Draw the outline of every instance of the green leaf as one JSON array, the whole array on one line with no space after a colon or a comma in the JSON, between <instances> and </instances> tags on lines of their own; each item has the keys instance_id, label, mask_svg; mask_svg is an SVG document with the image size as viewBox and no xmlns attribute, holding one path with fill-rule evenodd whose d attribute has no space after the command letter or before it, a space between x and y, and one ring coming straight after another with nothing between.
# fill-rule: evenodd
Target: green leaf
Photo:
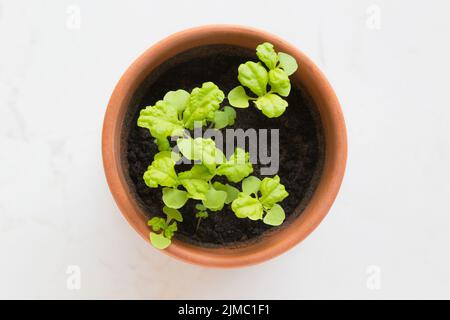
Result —
<instances>
[{"instance_id":1,"label":"green leaf","mask_svg":"<svg viewBox=\"0 0 450 320\"><path fill-rule=\"evenodd\" d=\"M195 205L195 208L200 211L205 211L206 209L206 207L202 204L199 203Z\"/></svg>"},{"instance_id":2,"label":"green leaf","mask_svg":"<svg viewBox=\"0 0 450 320\"><path fill-rule=\"evenodd\" d=\"M288 54L279 51L278 55L280 63L280 67L285 71L288 76L292 75L298 68L297 62L296 62L295 58Z\"/></svg>"},{"instance_id":3,"label":"green leaf","mask_svg":"<svg viewBox=\"0 0 450 320\"><path fill-rule=\"evenodd\" d=\"M167 92L163 99L166 102L172 106L177 110L178 114L181 114L185 109L187 105L190 95L187 91L180 89L179 90Z\"/></svg>"},{"instance_id":4,"label":"green leaf","mask_svg":"<svg viewBox=\"0 0 450 320\"><path fill-rule=\"evenodd\" d=\"M290 94L291 86L289 78L285 71L279 68L275 68L275 69L269 71L269 83L271 87L271 90L281 95L282 96L286 97Z\"/></svg>"},{"instance_id":5,"label":"green leaf","mask_svg":"<svg viewBox=\"0 0 450 320\"><path fill-rule=\"evenodd\" d=\"M238 79L241 84L247 87L254 93L258 96L262 96L266 94L266 90L268 81L268 75L267 71L260 62L257 63L249 61L244 64L241 64L238 69Z\"/></svg>"},{"instance_id":6,"label":"green leaf","mask_svg":"<svg viewBox=\"0 0 450 320\"><path fill-rule=\"evenodd\" d=\"M191 160L200 161L204 166L208 168L211 173L215 171L217 163L223 163L225 157L223 153L220 149L216 148L215 142L211 138L207 139L201 138L197 138L193 139L189 137L190 138L183 138L177 140L177 145L180 151L187 159Z\"/></svg>"},{"instance_id":7,"label":"green leaf","mask_svg":"<svg viewBox=\"0 0 450 320\"><path fill-rule=\"evenodd\" d=\"M278 56L274 50L273 44L266 42L265 43L258 45L256 49L256 53L259 59L264 62L266 66L270 69L274 69L276 66L278 62Z\"/></svg>"},{"instance_id":8,"label":"green leaf","mask_svg":"<svg viewBox=\"0 0 450 320\"><path fill-rule=\"evenodd\" d=\"M157 146L159 151L166 151L170 150L170 144L167 138L156 138L154 141Z\"/></svg>"},{"instance_id":9,"label":"green leaf","mask_svg":"<svg viewBox=\"0 0 450 320\"><path fill-rule=\"evenodd\" d=\"M194 129L194 122L198 121L203 122L210 114L212 112L219 109L220 104L223 100L225 96L223 92L212 82L203 83L202 87L193 89L189 98L187 106L183 114L183 119L185 126L189 129Z\"/></svg>"},{"instance_id":10,"label":"green leaf","mask_svg":"<svg viewBox=\"0 0 450 320\"><path fill-rule=\"evenodd\" d=\"M159 185L167 187L173 187L178 184L177 180L177 176L174 167L176 162L170 157L170 152L162 151L165 153L158 153L155 157L152 163L144 174L143 178L147 186L155 189Z\"/></svg>"},{"instance_id":11,"label":"green leaf","mask_svg":"<svg viewBox=\"0 0 450 320\"><path fill-rule=\"evenodd\" d=\"M228 117L228 125L233 125L235 122L236 117L236 113L235 109L229 106L225 106L223 110L227 115Z\"/></svg>"},{"instance_id":12,"label":"green leaf","mask_svg":"<svg viewBox=\"0 0 450 320\"><path fill-rule=\"evenodd\" d=\"M204 219L209 217L208 212L204 211L200 211L196 213L195 216L195 217L200 219Z\"/></svg>"},{"instance_id":13,"label":"green leaf","mask_svg":"<svg viewBox=\"0 0 450 320\"><path fill-rule=\"evenodd\" d=\"M273 178L264 178L260 186L261 197L259 199L264 206L269 208L278 202L279 202L286 198L290 194L285 190L285 186L280 183L280 179L278 175Z\"/></svg>"},{"instance_id":14,"label":"green leaf","mask_svg":"<svg viewBox=\"0 0 450 320\"><path fill-rule=\"evenodd\" d=\"M267 212L267 213L262 221L266 224L274 226L278 226L282 224L285 219L285 213L283 209L280 205L276 204Z\"/></svg>"},{"instance_id":15,"label":"green leaf","mask_svg":"<svg viewBox=\"0 0 450 320\"><path fill-rule=\"evenodd\" d=\"M206 167L199 164L195 164L190 170L179 173L179 181L188 192L190 197L197 200L201 200L205 199L205 195L209 188L209 180L211 180L212 175Z\"/></svg>"},{"instance_id":16,"label":"green leaf","mask_svg":"<svg viewBox=\"0 0 450 320\"><path fill-rule=\"evenodd\" d=\"M180 135L183 133L184 129L183 123L178 118L177 109L164 101L160 100L156 104L155 106L149 106L144 109L140 111L140 115L137 122L139 127L146 128L150 130L152 136L158 139L167 138L165 137Z\"/></svg>"},{"instance_id":17,"label":"green leaf","mask_svg":"<svg viewBox=\"0 0 450 320\"><path fill-rule=\"evenodd\" d=\"M162 199L165 205L170 208L177 209L178 209L184 206L188 199L188 195L186 191L170 188L163 188L162 192L163 194Z\"/></svg>"},{"instance_id":18,"label":"green leaf","mask_svg":"<svg viewBox=\"0 0 450 320\"><path fill-rule=\"evenodd\" d=\"M255 100L256 107L262 111L267 117L272 118L278 117L284 113L288 105L287 101L275 94L267 94Z\"/></svg>"},{"instance_id":19,"label":"green leaf","mask_svg":"<svg viewBox=\"0 0 450 320\"><path fill-rule=\"evenodd\" d=\"M223 111L215 111L214 122L215 126L214 124L215 129L221 129L229 125L229 118L227 114Z\"/></svg>"},{"instance_id":20,"label":"green leaf","mask_svg":"<svg viewBox=\"0 0 450 320\"><path fill-rule=\"evenodd\" d=\"M249 157L250 155L240 148L236 148L234 154L230 157L228 161L218 167L216 171L216 175L225 175L228 179L230 181L235 183L240 181L247 176L253 172L253 168L251 163L249 161Z\"/></svg>"},{"instance_id":21,"label":"green leaf","mask_svg":"<svg viewBox=\"0 0 450 320\"><path fill-rule=\"evenodd\" d=\"M176 209L165 206L163 208L163 212L167 215L168 219L168 221L175 220L181 222L183 221L183 218L180 211Z\"/></svg>"},{"instance_id":22,"label":"green leaf","mask_svg":"<svg viewBox=\"0 0 450 320\"><path fill-rule=\"evenodd\" d=\"M250 97L248 97L243 86L237 86L228 93L228 100L231 105L237 108L247 108L249 105L249 101Z\"/></svg>"},{"instance_id":23,"label":"green leaf","mask_svg":"<svg viewBox=\"0 0 450 320\"><path fill-rule=\"evenodd\" d=\"M252 220L258 220L262 219L263 211L263 207L261 203L256 199L250 196L243 193L240 193L237 199L232 202L232 209L235 214L238 218L248 218Z\"/></svg>"},{"instance_id":24,"label":"green leaf","mask_svg":"<svg viewBox=\"0 0 450 320\"><path fill-rule=\"evenodd\" d=\"M215 129L221 129L227 126L232 125L234 124L236 116L236 111L231 107L227 106L225 107L224 107L223 111L217 110L219 111L215 111L214 120L213 120L215 124Z\"/></svg>"},{"instance_id":25,"label":"green leaf","mask_svg":"<svg viewBox=\"0 0 450 320\"><path fill-rule=\"evenodd\" d=\"M260 179L254 176L252 176L245 178L242 182L242 192L248 195L255 194L256 196L258 192L260 187L261 181Z\"/></svg>"},{"instance_id":26,"label":"green leaf","mask_svg":"<svg viewBox=\"0 0 450 320\"><path fill-rule=\"evenodd\" d=\"M147 222L148 226L151 226L153 231L157 232L163 229L165 229L166 225L166 222L164 218L158 217L154 217Z\"/></svg>"},{"instance_id":27,"label":"green leaf","mask_svg":"<svg viewBox=\"0 0 450 320\"><path fill-rule=\"evenodd\" d=\"M164 236L169 239L171 239L176 231L177 231L177 224L175 221L167 227L164 231Z\"/></svg>"},{"instance_id":28,"label":"green leaf","mask_svg":"<svg viewBox=\"0 0 450 320\"><path fill-rule=\"evenodd\" d=\"M205 198L202 202L205 207L213 211L217 211L222 209L225 203L225 201L227 197L227 193L225 191L217 190L213 189L215 188L210 188L205 195Z\"/></svg>"},{"instance_id":29,"label":"green leaf","mask_svg":"<svg viewBox=\"0 0 450 320\"><path fill-rule=\"evenodd\" d=\"M221 190L226 192L227 193L227 197L225 201L225 204L229 204L233 201L238 197L239 191L238 189L228 184L223 184L219 182L215 182L214 181L213 186L216 190Z\"/></svg>"},{"instance_id":30,"label":"green leaf","mask_svg":"<svg viewBox=\"0 0 450 320\"><path fill-rule=\"evenodd\" d=\"M162 250L167 248L171 243L171 240L165 237L164 236L163 234L159 234L152 232L150 232L150 240L152 244L155 248L160 249Z\"/></svg>"}]
</instances>

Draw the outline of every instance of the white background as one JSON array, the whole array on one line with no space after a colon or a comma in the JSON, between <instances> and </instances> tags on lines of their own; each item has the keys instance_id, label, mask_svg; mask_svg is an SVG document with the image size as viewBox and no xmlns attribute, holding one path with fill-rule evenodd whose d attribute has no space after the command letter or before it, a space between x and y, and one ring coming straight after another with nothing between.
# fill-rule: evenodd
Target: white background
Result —
<instances>
[{"instance_id":1,"label":"white background","mask_svg":"<svg viewBox=\"0 0 450 320\"><path fill-rule=\"evenodd\" d=\"M241 1L169 1L0 1L0 298L295 298L450 298L450 128L450 25L448 1ZM326 74L340 98L347 124L349 139L349 158L345 179L338 198L328 216L315 232L301 244L279 258L254 267L232 270L205 269L173 260L150 247L125 222L113 200L104 177L100 151L102 119L109 97L118 79L132 61L148 47L165 36L185 28L210 23L236 23L261 28L281 36L309 55ZM70 264L81 267L81 290L68 290L66 269ZM380 30L370 28L370 8L373 3L381 10ZM80 29L72 29L69 9L72 4L81 10ZM370 266L380 273L380 287L370 285L373 275Z\"/></svg>"}]
</instances>

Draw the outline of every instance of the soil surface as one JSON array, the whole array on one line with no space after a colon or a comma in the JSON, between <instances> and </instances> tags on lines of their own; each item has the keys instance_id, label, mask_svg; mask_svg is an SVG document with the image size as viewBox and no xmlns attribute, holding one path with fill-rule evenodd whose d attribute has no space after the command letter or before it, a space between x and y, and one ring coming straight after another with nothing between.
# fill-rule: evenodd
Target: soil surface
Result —
<instances>
[{"instance_id":1,"label":"soil surface","mask_svg":"<svg viewBox=\"0 0 450 320\"><path fill-rule=\"evenodd\" d=\"M133 97L126 117L124 134L125 158L124 169L137 199L148 216L162 215L162 196L161 188L153 189L146 186L142 177L158 150L148 130L137 126L137 118L141 109L163 98L167 91L181 89L189 91L207 81L213 81L226 94L239 83L237 79L237 70L239 65L249 60L257 61L255 52L231 46L208 46L190 50L171 59L152 71ZM324 156L324 145L321 124L314 104L308 94L303 88L293 85L288 100L289 106L284 114L279 118L269 119L252 105L246 109L237 109L237 118L234 128L279 129L280 145L280 166L278 174L290 195L281 203L286 213L287 218L281 228L297 217L304 209L317 185L322 168ZM260 221L256 222L248 219L238 219L227 204L222 211L210 213L209 219L203 219L197 230L197 220L194 216L194 206L197 201L190 200L181 210L184 221L178 224L178 231L174 238L201 246L235 246L244 244L249 241L255 241L263 234L276 229ZM260 166L254 164L254 175L264 179L260 174ZM225 100L224 105L229 103Z\"/></svg>"}]
</instances>

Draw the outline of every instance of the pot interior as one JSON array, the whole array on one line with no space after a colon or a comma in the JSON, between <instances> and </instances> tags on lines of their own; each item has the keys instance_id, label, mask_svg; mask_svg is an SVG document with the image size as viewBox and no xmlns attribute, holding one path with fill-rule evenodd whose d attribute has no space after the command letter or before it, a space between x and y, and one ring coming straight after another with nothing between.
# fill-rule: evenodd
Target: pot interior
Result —
<instances>
[{"instance_id":1,"label":"pot interior","mask_svg":"<svg viewBox=\"0 0 450 320\"><path fill-rule=\"evenodd\" d=\"M234 126L226 128L257 129L279 129L279 169L278 174L290 195L281 203L286 213L286 219L281 227L273 227L266 225L261 221L237 218L227 204L222 211L210 212L209 218L202 220L198 229L194 206L197 201L191 199L181 210L184 221L178 224L178 231L175 235L176 239L196 246L207 247L237 247L253 243L262 237L285 227L299 216L307 205L319 182L323 167L325 155L325 146L323 128L317 108L310 95L302 85L292 82L291 94L285 99L290 103L285 113L278 118L269 119L251 104L248 109L236 109L237 117ZM168 91L180 89L190 91L195 87L201 86L203 82L212 81L226 94L238 84L237 71L240 64L250 60L257 61L255 51L231 45L209 45L194 48L178 54L153 69L138 87L131 99L123 122L121 152L122 168L133 197L147 217L162 216L163 205L161 188L150 188L145 185L142 176L158 151L148 130L137 126L137 120L140 110L161 100ZM262 178L260 169L269 165L254 164L254 175ZM301 64L297 72L302 72ZM227 180L217 179L223 183ZM241 184L233 184L239 188ZM271 142L269 133L269 147Z\"/></svg>"}]
</instances>

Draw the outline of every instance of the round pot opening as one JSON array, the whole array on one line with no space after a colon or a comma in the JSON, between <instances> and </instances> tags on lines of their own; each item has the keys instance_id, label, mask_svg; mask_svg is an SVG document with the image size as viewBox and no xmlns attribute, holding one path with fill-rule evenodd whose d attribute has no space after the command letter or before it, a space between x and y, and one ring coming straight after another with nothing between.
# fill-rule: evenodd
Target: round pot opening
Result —
<instances>
[{"instance_id":1,"label":"round pot opening","mask_svg":"<svg viewBox=\"0 0 450 320\"><path fill-rule=\"evenodd\" d=\"M150 164L157 149L147 129L139 128L136 121L140 110L162 99L167 91L182 89L189 91L205 82L212 81L226 94L239 83L237 77L238 65L246 61L257 61L255 47L265 41L273 43L276 50L291 54L298 61L299 69L291 78L292 89L288 99L289 107L281 117L269 119L252 105L246 109L237 109L236 123L230 128L251 129L268 129L270 151L271 129L279 129L279 176L290 195L282 202L287 218L280 227L269 227L260 222L236 218L231 209L226 206L224 211L212 212L197 230L192 203L182 208L184 221L178 225L178 230L170 246L163 252L187 262L214 267L238 267L258 263L279 255L298 243L314 230L329 210L339 189L345 168L347 146L344 121L337 98L324 76L308 58L294 47L277 37L259 30L237 26L218 25L195 28L172 35L150 48L132 64L122 77L112 94L104 120L102 147L105 172L111 191L123 215L139 234L148 241L148 218L162 214L161 189L148 188L141 177ZM260 169L271 164L254 164L254 175L260 176Z\"/></svg>"}]
</instances>

